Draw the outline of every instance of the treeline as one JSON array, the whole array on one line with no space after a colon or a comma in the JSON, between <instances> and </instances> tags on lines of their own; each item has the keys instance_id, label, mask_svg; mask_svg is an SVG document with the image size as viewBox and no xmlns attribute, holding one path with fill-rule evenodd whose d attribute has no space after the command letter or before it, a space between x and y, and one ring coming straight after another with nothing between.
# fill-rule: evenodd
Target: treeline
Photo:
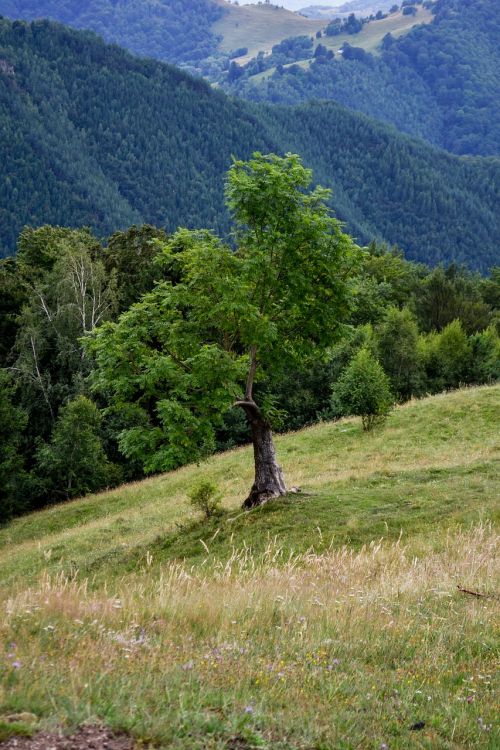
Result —
<instances>
[{"instance_id":1,"label":"treeline","mask_svg":"<svg viewBox=\"0 0 500 750\"><path fill-rule=\"evenodd\" d=\"M92 34L72 30L46 21L30 23L0 21L0 257L14 253L18 236L24 225L89 226L100 237L109 236L114 230L146 222L172 231L178 226L208 226L223 235L230 230L223 199L224 176L233 154L245 159L255 150L278 153L299 152L323 184L334 188L332 203L335 212L361 244L374 237L400 246L408 256L431 264L456 261L486 271L498 258L500 162L492 159L461 159L436 150L332 102L312 103L294 108L252 104L232 99L173 67L150 60L137 59L121 49L103 43Z\"/></svg>"},{"instance_id":2,"label":"treeline","mask_svg":"<svg viewBox=\"0 0 500 750\"><path fill-rule=\"evenodd\" d=\"M120 453L120 435L126 430L130 441L138 411L133 408L134 390L111 408L104 390L92 390L94 363L83 343L95 327L117 319L159 281L175 277L175 267L157 262L166 236L162 230L146 225L113 234L104 245L87 230L50 227L24 230L20 236L17 257L0 263L0 517L4 522L10 516L143 476L147 461L133 462ZM491 383L500 378L500 268L493 269L488 278L456 266L432 268L405 260L400 252L373 242L366 250L354 283L356 304L342 336L323 361L305 361L301 369L280 378L279 382L262 381L257 384L259 402L265 403L277 429L295 429L320 419L337 417L331 398L332 388L360 349L368 349L384 368L396 398L401 401L465 384ZM231 410L218 433L219 450L248 441L247 427L239 411Z\"/></svg>"},{"instance_id":3,"label":"treeline","mask_svg":"<svg viewBox=\"0 0 500 750\"><path fill-rule=\"evenodd\" d=\"M229 83L229 89L252 100L294 104L314 98L335 100L349 107L391 124L404 132L417 136L457 154L496 155L500 154L500 81L497 73L500 66L500 5L486 0L439 0L432 8L435 17L432 23L414 27L410 32L398 38L388 35L384 38L380 56L374 56L357 47L355 37L340 61L324 55L316 56L309 68L279 66L270 78L256 82L252 78L253 66Z\"/></svg>"}]
</instances>

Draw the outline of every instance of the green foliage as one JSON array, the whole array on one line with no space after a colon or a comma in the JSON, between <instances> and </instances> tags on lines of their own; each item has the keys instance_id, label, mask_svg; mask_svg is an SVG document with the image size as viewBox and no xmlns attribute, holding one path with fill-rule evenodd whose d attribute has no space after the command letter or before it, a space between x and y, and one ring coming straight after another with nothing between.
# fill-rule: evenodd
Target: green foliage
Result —
<instances>
[{"instance_id":1,"label":"green foliage","mask_svg":"<svg viewBox=\"0 0 500 750\"><path fill-rule=\"evenodd\" d=\"M406 400L421 392L422 384L422 367L418 351L418 340L419 334L417 322L409 309L389 308L382 323L379 328L377 337L380 362L391 382L391 388L401 399Z\"/></svg>"},{"instance_id":2,"label":"green foliage","mask_svg":"<svg viewBox=\"0 0 500 750\"><path fill-rule=\"evenodd\" d=\"M370 431L377 424L382 422L388 414L393 404L393 397L391 393L389 381L380 364L367 349L361 349L351 362L334 386L332 396L332 405L340 414L347 415L361 416L364 431Z\"/></svg>"},{"instance_id":3,"label":"green foliage","mask_svg":"<svg viewBox=\"0 0 500 750\"><path fill-rule=\"evenodd\" d=\"M497 260L496 238L500 233L497 187L500 177L500 168L496 160L462 160L435 150L422 142L413 141L333 102L316 102L295 108L254 105L232 99L180 71L155 61L135 59L115 46L108 46L92 35L40 21L29 25L0 19L0 49L12 72L0 75L0 124L3 136L0 142L0 255L12 254L23 225L89 226L100 238L124 227L145 222L172 231L179 227L208 227L225 236L231 223L224 205L224 178L232 153L245 160L253 152L300 153L320 183L335 190L330 203L351 234L364 244L375 238L398 244L408 256L431 263L465 262L484 271ZM147 277L147 265L141 266L141 278ZM136 241L145 249L146 235ZM386 96L399 107L399 97Z\"/></svg>"},{"instance_id":4,"label":"green foliage","mask_svg":"<svg viewBox=\"0 0 500 750\"><path fill-rule=\"evenodd\" d=\"M205 519L209 519L216 515L220 514L221 510L221 495L217 486L213 482L206 480L201 480L191 488L188 494L190 502L194 509L202 512Z\"/></svg>"},{"instance_id":5,"label":"green foliage","mask_svg":"<svg viewBox=\"0 0 500 750\"><path fill-rule=\"evenodd\" d=\"M454 320L439 333L435 332L422 336L419 340L419 353L425 369L427 382L429 391L437 391L471 382L473 370L477 373L482 372L488 382L488 374L491 370L491 361L493 339L483 347L476 341L476 350L478 354L482 354L485 359L472 362L472 341L468 339L459 320Z\"/></svg>"},{"instance_id":6,"label":"green foliage","mask_svg":"<svg viewBox=\"0 0 500 750\"><path fill-rule=\"evenodd\" d=\"M57 497L68 499L97 490L116 480L116 474L106 457L100 436L101 417L95 404L83 396L79 396L61 409L50 442L39 447L37 453L37 459L39 474L47 489Z\"/></svg>"},{"instance_id":7,"label":"green foliage","mask_svg":"<svg viewBox=\"0 0 500 750\"><path fill-rule=\"evenodd\" d=\"M497 330L493 325L485 330L475 334L470 339L471 352L470 363L469 382L480 382L485 383L498 381L500 378L500 337Z\"/></svg>"},{"instance_id":8,"label":"green foliage","mask_svg":"<svg viewBox=\"0 0 500 750\"><path fill-rule=\"evenodd\" d=\"M318 59L307 69L280 69L264 80L252 79L252 63L248 68L247 75L240 78L229 88L253 100L290 104L316 99L333 99L348 107L389 123L406 133L421 137L438 146L458 154L495 155L500 154L500 92L497 71L500 64L500 21L499 6L486 0L438 0L433 9L434 18L431 24L418 24L408 33L397 38L388 34L383 41L379 56L373 56L363 51L332 60ZM339 29L333 21L330 29Z\"/></svg>"},{"instance_id":9,"label":"green foliage","mask_svg":"<svg viewBox=\"0 0 500 750\"><path fill-rule=\"evenodd\" d=\"M495 275L488 281L484 280L479 283L477 276L453 264L446 269L438 267L426 276L417 303L417 311L425 330L441 330L454 320L459 318L467 333L473 333L487 327L491 319L491 306L488 301L488 291L492 293L495 285ZM493 306L497 303L492 296Z\"/></svg>"},{"instance_id":10,"label":"green foliage","mask_svg":"<svg viewBox=\"0 0 500 750\"><path fill-rule=\"evenodd\" d=\"M21 452L22 436L27 420L26 415L14 402L14 391L11 377L7 371L0 369L0 523L5 522L14 512L27 509L28 505L27 498L23 496L27 488L27 477Z\"/></svg>"},{"instance_id":11,"label":"green foliage","mask_svg":"<svg viewBox=\"0 0 500 750\"><path fill-rule=\"evenodd\" d=\"M89 362L83 355L80 338L87 335L97 325L112 316L116 308L116 282L113 274L107 274L102 259L102 250L96 239L86 230L72 230L45 226L37 230L25 229L21 235L17 260L19 278L26 296L26 302L18 313L16 321L18 329L14 345L10 354L19 391L19 400L29 415L32 449L37 436L47 440L61 405L82 391L83 380L89 373Z\"/></svg>"},{"instance_id":12,"label":"green foliage","mask_svg":"<svg viewBox=\"0 0 500 750\"><path fill-rule=\"evenodd\" d=\"M328 192L321 188L309 189L312 175L294 154L284 157L256 155L249 162L235 161L229 172L226 193L229 207L235 218L236 252L208 231L179 230L165 245L160 263L166 278L114 323L108 323L97 330L86 346L94 357L96 368L92 376L94 390L108 398L112 410L127 414L130 423L119 436L120 450L128 457L141 461L145 472L168 470L207 455L216 447L216 427L222 427L224 415L236 399L251 398L253 378L276 377L286 368L317 352L321 354L338 336L340 320L348 314L351 291L346 281L355 264L354 245L330 214L325 202ZM265 404L277 415L272 399L266 398Z\"/></svg>"},{"instance_id":13,"label":"green foliage","mask_svg":"<svg viewBox=\"0 0 500 750\"><path fill-rule=\"evenodd\" d=\"M356 266L356 253L351 238L341 231L340 223L330 216L327 204L329 191L319 187L311 190L312 171L304 168L298 155L288 154L283 158L256 153L249 162L235 161L229 172L226 192L228 205L236 221L237 255L240 279L250 304L240 323L241 339L244 346L258 345L260 365L267 371L281 371L289 363L296 362L316 351L320 352L338 336L340 323L350 311L351 291L347 283Z\"/></svg>"},{"instance_id":14,"label":"green foliage","mask_svg":"<svg viewBox=\"0 0 500 750\"><path fill-rule=\"evenodd\" d=\"M114 274L119 297L118 301L120 312L127 309L144 294L150 290L161 275L159 267L154 261L159 253L160 243L165 241L167 237L165 232L149 225L144 225L140 227L132 226L128 230L114 233L109 239L103 253L103 263L108 274Z\"/></svg>"},{"instance_id":15,"label":"green foliage","mask_svg":"<svg viewBox=\"0 0 500 750\"><path fill-rule=\"evenodd\" d=\"M444 387L453 387L453 384L465 382L472 352L471 347L466 334L459 320L455 320L446 326L437 338L436 347L436 352L439 363L439 369L443 378Z\"/></svg>"}]
</instances>

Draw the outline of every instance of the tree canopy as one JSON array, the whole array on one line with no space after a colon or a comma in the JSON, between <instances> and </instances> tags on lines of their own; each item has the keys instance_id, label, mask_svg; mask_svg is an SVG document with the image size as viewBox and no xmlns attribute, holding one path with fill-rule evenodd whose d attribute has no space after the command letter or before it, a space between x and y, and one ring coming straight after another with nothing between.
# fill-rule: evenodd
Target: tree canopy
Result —
<instances>
[{"instance_id":1,"label":"tree canopy","mask_svg":"<svg viewBox=\"0 0 500 750\"><path fill-rule=\"evenodd\" d=\"M120 446L125 455L142 461L145 471L167 470L210 453L215 448L215 431L231 404L242 407L252 426L258 422L270 431L270 419L265 404L256 405L253 390L254 381L264 376L271 377L314 353L320 358L339 333L340 324L348 313L351 294L348 281L354 270L355 254L354 244L330 215L327 203L328 191L319 187L309 189L313 174L303 167L298 156L289 154L284 157L256 153L249 162L235 161L229 171L226 190L228 206L235 220L235 250L208 231L180 230L165 244L160 258L164 279L116 322L99 327L87 345L95 358L94 389L111 397L113 408L128 413L131 424L120 435Z\"/></svg>"}]
</instances>

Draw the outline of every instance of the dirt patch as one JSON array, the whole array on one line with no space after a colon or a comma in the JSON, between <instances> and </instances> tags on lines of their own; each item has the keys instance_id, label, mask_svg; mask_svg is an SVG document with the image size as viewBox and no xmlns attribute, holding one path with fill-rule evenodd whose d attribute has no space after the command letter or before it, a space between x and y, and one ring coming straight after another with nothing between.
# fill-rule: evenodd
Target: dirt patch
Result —
<instances>
[{"instance_id":1,"label":"dirt patch","mask_svg":"<svg viewBox=\"0 0 500 750\"><path fill-rule=\"evenodd\" d=\"M85 726L80 728L73 734L69 736L58 733L41 732L31 737L13 737L0 743L0 750L134 750L135 744L131 738L122 734L116 734L107 728L95 726Z\"/></svg>"}]
</instances>

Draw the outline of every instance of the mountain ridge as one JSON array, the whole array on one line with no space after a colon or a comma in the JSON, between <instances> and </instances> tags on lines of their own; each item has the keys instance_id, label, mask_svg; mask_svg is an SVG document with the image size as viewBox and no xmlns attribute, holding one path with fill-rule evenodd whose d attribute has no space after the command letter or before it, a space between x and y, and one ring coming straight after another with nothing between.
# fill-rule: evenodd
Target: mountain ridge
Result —
<instances>
[{"instance_id":1,"label":"mountain ridge","mask_svg":"<svg viewBox=\"0 0 500 750\"><path fill-rule=\"evenodd\" d=\"M6 136L0 145L2 159L0 208L3 255L13 252L18 233L24 224L91 225L101 236L132 223L148 222L174 230L178 225L205 226L225 234L229 226L223 203L223 179L233 153L246 159L253 151L300 151L320 182L334 189L333 208L361 243L375 238L398 244L412 257L433 263L457 261L485 269L495 262L500 219L498 213L500 161L493 159L460 159L432 148L331 102L290 107L257 106L233 99L173 67L151 60L141 60L113 45L107 45L90 32L80 32L46 21L31 23L0 21L0 45L5 68L0 74L0 98L2 125Z\"/></svg>"}]
</instances>

